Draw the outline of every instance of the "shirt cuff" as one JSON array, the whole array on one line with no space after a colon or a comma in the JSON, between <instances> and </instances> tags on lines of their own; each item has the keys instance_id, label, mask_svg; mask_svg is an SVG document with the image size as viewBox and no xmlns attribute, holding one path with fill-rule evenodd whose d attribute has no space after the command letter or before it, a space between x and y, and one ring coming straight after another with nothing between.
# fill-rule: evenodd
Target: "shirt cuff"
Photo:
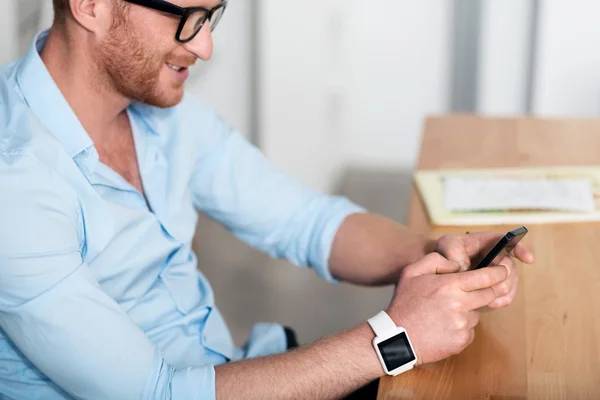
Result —
<instances>
[{"instance_id":1,"label":"shirt cuff","mask_svg":"<svg viewBox=\"0 0 600 400\"><path fill-rule=\"evenodd\" d=\"M167 364L160 354L158 350L155 350L154 361L155 368L148 379L147 384L143 392L142 399L164 400L168 399L177 400L216 400L216 379L214 366L210 365L177 369L173 365Z\"/></svg>"},{"instance_id":2,"label":"shirt cuff","mask_svg":"<svg viewBox=\"0 0 600 400\"><path fill-rule=\"evenodd\" d=\"M312 266L318 276L327 281L334 284L339 284L338 280L334 278L331 272L329 263L333 244L336 235L345 219L349 216L355 214L366 213L367 211L363 208L350 201L344 197L335 197L330 197L330 204L326 211L328 217L322 227L321 234L318 236L320 239L317 245L316 257L312 261Z\"/></svg>"},{"instance_id":3,"label":"shirt cuff","mask_svg":"<svg viewBox=\"0 0 600 400\"><path fill-rule=\"evenodd\" d=\"M201 367L193 367L184 369L176 370L172 379L172 400L186 399L195 400L216 400L216 379L214 366L209 365Z\"/></svg>"}]
</instances>

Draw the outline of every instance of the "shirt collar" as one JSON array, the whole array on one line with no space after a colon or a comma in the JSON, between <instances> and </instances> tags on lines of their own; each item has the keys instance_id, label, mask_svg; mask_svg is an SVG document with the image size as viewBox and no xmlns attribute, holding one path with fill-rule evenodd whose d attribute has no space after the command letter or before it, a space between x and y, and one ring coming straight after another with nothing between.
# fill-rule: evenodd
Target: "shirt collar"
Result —
<instances>
[{"instance_id":1,"label":"shirt collar","mask_svg":"<svg viewBox=\"0 0 600 400\"><path fill-rule=\"evenodd\" d=\"M45 44L48 34L47 30L37 35L27 53L17 69L17 82L29 106L39 119L46 127L61 143L72 159L93 145L93 142L81 124L57 86L40 57L39 53Z\"/></svg>"},{"instance_id":2,"label":"shirt collar","mask_svg":"<svg viewBox=\"0 0 600 400\"><path fill-rule=\"evenodd\" d=\"M137 117L145 126L145 132L153 136L159 136L159 132L164 131L168 131L172 109L162 109L146 104L138 102L133 102L129 108L130 114Z\"/></svg>"}]
</instances>

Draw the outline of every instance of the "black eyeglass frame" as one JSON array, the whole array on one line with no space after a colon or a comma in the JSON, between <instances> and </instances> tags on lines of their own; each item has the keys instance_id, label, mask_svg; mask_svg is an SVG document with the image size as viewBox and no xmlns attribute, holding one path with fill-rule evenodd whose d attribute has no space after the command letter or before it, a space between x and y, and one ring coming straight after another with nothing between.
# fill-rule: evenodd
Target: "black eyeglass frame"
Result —
<instances>
[{"instance_id":1,"label":"black eyeglass frame","mask_svg":"<svg viewBox=\"0 0 600 400\"><path fill-rule=\"evenodd\" d=\"M212 9L208 9L203 7L181 7L164 0L124 0L124 1L163 12L180 17L180 22L175 37L176 40L181 43L186 43L194 39L197 34L201 31L207 21L211 20L214 14L222 8L224 14L228 1L224 0ZM205 16L203 21L194 33L188 38L182 40L181 35L188 18L194 13L200 11L205 12ZM215 30L216 25L211 27L211 31Z\"/></svg>"}]
</instances>

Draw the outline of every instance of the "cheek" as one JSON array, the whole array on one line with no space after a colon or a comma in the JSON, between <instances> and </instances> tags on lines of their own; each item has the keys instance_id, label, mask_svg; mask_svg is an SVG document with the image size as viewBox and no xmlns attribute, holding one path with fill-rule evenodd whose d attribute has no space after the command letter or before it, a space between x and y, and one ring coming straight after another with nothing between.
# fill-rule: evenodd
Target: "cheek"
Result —
<instances>
[{"instance_id":1,"label":"cheek","mask_svg":"<svg viewBox=\"0 0 600 400\"><path fill-rule=\"evenodd\" d=\"M146 58L157 59L163 59L178 46L174 38L176 33L177 23L173 28L173 21L169 18L159 13L152 12L131 19L129 22L129 34L138 44L138 48Z\"/></svg>"},{"instance_id":2,"label":"cheek","mask_svg":"<svg viewBox=\"0 0 600 400\"><path fill-rule=\"evenodd\" d=\"M171 58L176 49L177 45L172 43L173 42L167 39L163 36L162 38L151 39L142 37L140 41L144 49L144 53L150 58L157 61L164 63Z\"/></svg>"},{"instance_id":3,"label":"cheek","mask_svg":"<svg viewBox=\"0 0 600 400\"><path fill-rule=\"evenodd\" d=\"M163 68L167 68L165 64L169 57L170 49L161 49L158 45L156 46L150 45L149 47L146 43L140 50L143 58L144 59L143 68L147 70L157 70L162 71Z\"/></svg>"}]
</instances>

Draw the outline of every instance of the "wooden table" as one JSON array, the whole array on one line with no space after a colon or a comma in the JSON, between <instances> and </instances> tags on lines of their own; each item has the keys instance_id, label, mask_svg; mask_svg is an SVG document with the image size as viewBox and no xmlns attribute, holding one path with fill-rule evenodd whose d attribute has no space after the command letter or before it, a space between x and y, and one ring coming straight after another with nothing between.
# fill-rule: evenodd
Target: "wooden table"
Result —
<instances>
[{"instance_id":1,"label":"wooden table","mask_svg":"<svg viewBox=\"0 0 600 400\"><path fill-rule=\"evenodd\" d=\"M423 366L394 378L387 377L381 380L378 399L566 399L600 399L600 223L527 226L530 231L524 241L535 254L536 262L531 266L520 266L519 292L513 304L506 309L483 313L474 343L459 355L432 365ZM466 116L430 118L426 123L418 168L479 168L525 166L586 165L600 164L600 120L492 119ZM413 228L437 236L446 233L464 234L464 228L430 228L420 197L413 191L408 224ZM515 227L477 227L477 229L503 232Z\"/></svg>"}]
</instances>

